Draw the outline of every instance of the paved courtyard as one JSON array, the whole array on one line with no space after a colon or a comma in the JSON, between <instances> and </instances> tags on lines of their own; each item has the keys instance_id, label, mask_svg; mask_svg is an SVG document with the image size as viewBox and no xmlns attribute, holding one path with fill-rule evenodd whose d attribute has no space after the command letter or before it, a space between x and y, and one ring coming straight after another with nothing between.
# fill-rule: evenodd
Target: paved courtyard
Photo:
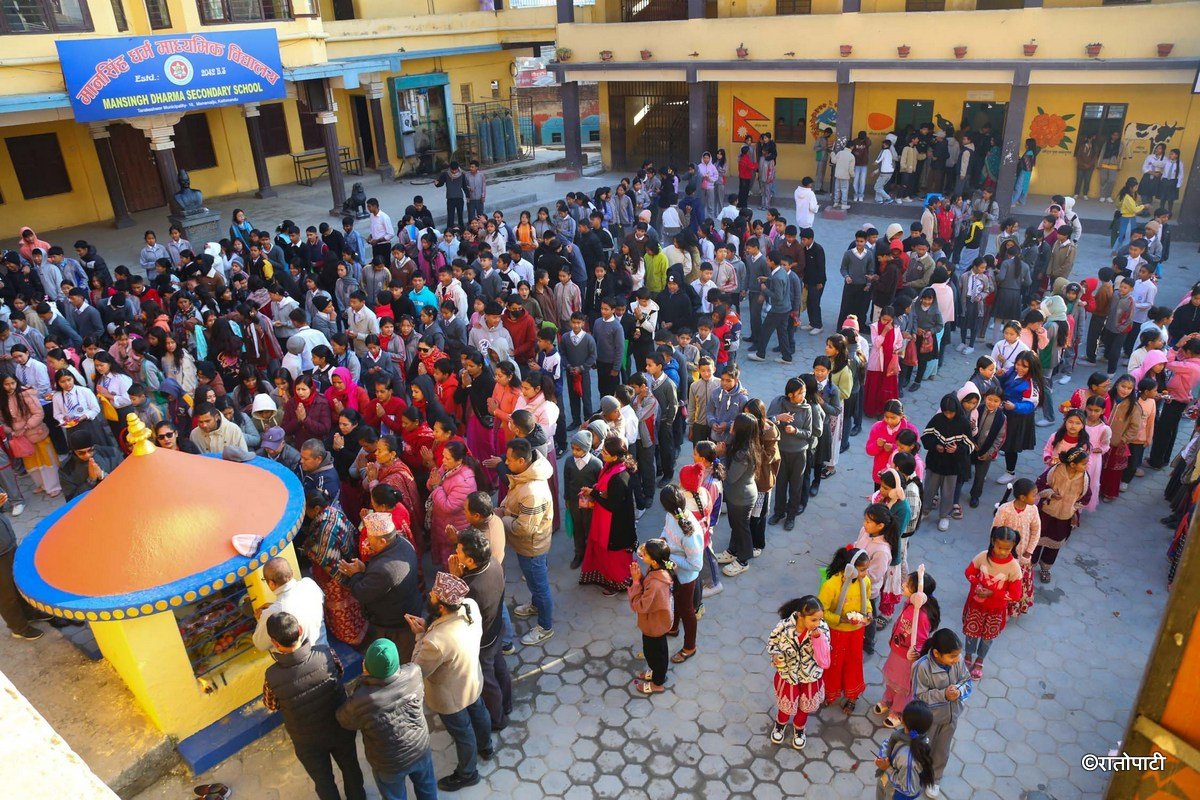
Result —
<instances>
[{"instance_id":1,"label":"paved courtyard","mask_svg":"<svg viewBox=\"0 0 1200 800\"><path fill-rule=\"evenodd\" d=\"M499 737L496 758L481 765L484 782L457 797L670 798L851 798L874 796L874 751L888 734L866 710L881 695L883 654L866 657L867 701L849 719L833 707L812 718L803 753L769 743L772 669L764 645L781 602L818 589L818 569L837 547L855 539L871 484L864 434L853 439L837 470L791 532L769 527L766 551L743 576L725 580L726 592L706 603L697 657L670 670L667 693L646 700L630 692L630 676L642 666L639 635L625 597L603 598L595 587L581 587L570 568L571 545L564 533L557 536L550 554L557 634L540 647L520 647L510 662L516 677L514 722ZM1121 739L1165 601L1167 529L1158 524L1166 474L1149 472L1118 501L1087 517L1065 550L1050 587L1039 587L1034 611L1011 624L990 651L987 673L959 724L942 793L953 800L1098 797L1108 783L1105 774L1084 772L1079 761L1084 753L1106 753ZM236 797L263 800L311 796L311 786L281 728L204 775L193 778L179 769L138 796L140 800L175 800L191 796L191 785L218 780L233 786ZM991 482L979 509L971 509L944 534L927 523L910 544L910 564L924 563L936 579L945 625L959 630L966 585L962 573L969 559L986 546L992 506L1003 490ZM770 403L790 375L807 370L825 340L799 332L796 365L744 364L743 378L752 395ZM924 426L941 395L962 385L975 359L950 350L940 376L904 402L915 425ZM1194 246L1178 243L1158 296L1174 300L1196 279ZM816 229L835 276L838 256L866 217L819 223ZM1081 279L1109 262L1107 238L1085 235L1074 275ZM439 776L453 769L453 748L440 723L434 723L434 747ZM658 536L663 518L656 509L639 521L639 539ZM508 571L508 603L529 598L514 564ZM1057 400L1084 383L1091 369L1080 364L1070 387L1054 386ZM1034 478L1041 467L1036 453L1021 456L1020 474ZM16 521L19 534L47 510L40 503ZM838 285L832 284L824 305L829 318L837 309ZM728 541L728 526L722 522L714 537L719 548ZM881 230L891 219L883 215L869 219ZM579 183L588 188L608 182L595 177ZM1053 430L1039 428L1039 443Z\"/></svg>"}]
</instances>

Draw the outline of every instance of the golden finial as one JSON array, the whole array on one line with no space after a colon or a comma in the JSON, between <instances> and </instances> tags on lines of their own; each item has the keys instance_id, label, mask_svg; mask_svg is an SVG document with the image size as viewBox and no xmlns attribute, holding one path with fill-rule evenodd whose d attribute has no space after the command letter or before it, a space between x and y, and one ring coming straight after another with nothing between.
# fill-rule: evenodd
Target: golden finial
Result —
<instances>
[{"instance_id":1,"label":"golden finial","mask_svg":"<svg viewBox=\"0 0 1200 800\"><path fill-rule=\"evenodd\" d=\"M152 440L152 433L135 413L128 413L127 418L127 440L131 447L131 454L137 456L144 456L152 453L157 449Z\"/></svg>"}]
</instances>

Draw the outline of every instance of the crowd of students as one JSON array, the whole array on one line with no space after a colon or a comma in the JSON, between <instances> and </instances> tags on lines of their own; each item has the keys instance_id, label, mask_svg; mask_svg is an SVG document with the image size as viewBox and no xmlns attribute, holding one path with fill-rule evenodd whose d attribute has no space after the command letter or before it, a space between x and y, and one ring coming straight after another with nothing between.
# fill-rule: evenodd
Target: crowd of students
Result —
<instances>
[{"instance_id":1,"label":"crowd of students","mask_svg":"<svg viewBox=\"0 0 1200 800\"><path fill-rule=\"evenodd\" d=\"M477 783L475 756L491 749L471 728L503 728L512 702L504 657L517 645L502 583L477 592L478 573L502 574L505 547L512 551L532 598L511 613L533 621L519 643L535 647L555 634L547 552L556 531L573 537L571 569L606 597L626 592L637 618L648 668L633 684L640 695L665 692L669 667L694 658L706 601L748 570L768 545L768 527L790 532L865 426L874 490L857 539L833 553L818 591L785 604L769 641L778 711L770 739L804 748L806 716L834 702L848 716L865 690L864 661L893 616L882 671L886 691L872 712L897 732L876 761L898 797L937 796L955 726L1008 619L1029 612L1075 526L1150 469L1166 467L1200 375L1200 284L1175 310L1157 299L1157 276L1169 254L1165 210L1156 226L1135 227L1111 265L1082 280L1073 278L1079 229L1070 198L1055 198L1041 225L1023 232L1009 219L990 243L995 203L986 190L969 199L932 201L913 226L862 227L851 242L818 244L812 225L798 228L773 208L761 220L734 197L718 210L707 159L690 178L647 168L611 189L575 193L510 225L500 211L441 232L419 196L395 224L372 198L365 237L347 217L339 230L282 222L273 233L256 228L237 210L227 239L196 249L174 228L165 247L148 231L138 266L111 269L88 242L75 242L73 258L25 228L19 249L6 253L0 342L0 388L7 454L42 492L71 499L100 483L123 458L127 413L153 428L158 446L238 458L254 453L292 468L308 491L309 519L296 544L322 596L328 634L364 650L381 637L419 663L427 627L443 617L486 628L473 639L481 678L442 717L459 747L459 768L441 784L444 791ZM982 500L992 462L1003 454L1006 495L996 513L987 550L962 554L970 590L959 633L942 625L934 575L914 569L922 519L945 531ZM796 331L821 334L829 246L843 283L835 330L768 403L752 397L740 378L775 342L781 363L797 365ZM1195 439L1180 459L1170 488L1177 554L1200 486ZM907 417L903 399L935 378L949 390L921 428ZM1096 364L1102 342L1108 367L1059 405L1050 396L1080 362ZM646 187L705 198L674 217L645 195ZM947 350L971 353L988 347L962 382L948 380ZM37 638L29 610L7 602L4 617L15 636ZM657 502L667 521L652 537L639 520ZM433 615L417 625L425 586L433 587ZM1058 426L1035 460L1020 453L1039 450L1037 427ZM288 647L317 644L276 624ZM0 466L12 503L22 497L11 470ZM683 632L683 645L671 655L667 641ZM382 767L381 792L397 771Z\"/></svg>"}]
</instances>

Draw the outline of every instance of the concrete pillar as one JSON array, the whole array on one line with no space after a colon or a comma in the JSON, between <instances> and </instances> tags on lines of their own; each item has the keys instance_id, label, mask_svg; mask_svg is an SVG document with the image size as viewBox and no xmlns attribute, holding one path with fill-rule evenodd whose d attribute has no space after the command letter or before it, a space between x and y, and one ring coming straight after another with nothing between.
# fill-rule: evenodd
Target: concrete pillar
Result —
<instances>
[{"instance_id":1,"label":"concrete pillar","mask_svg":"<svg viewBox=\"0 0 1200 800\"><path fill-rule=\"evenodd\" d=\"M693 163L698 163L702 154L707 148L707 83L702 81L696 81L688 84L688 158Z\"/></svg>"},{"instance_id":2,"label":"concrete pillar","mask_svg":"<svg viewBox=\"0 0 1200 800\"><path fill-rule=\"evenodd\" d=\"M317 113L317 121L321 128L324 147L328 165L328 173L332 194L333 204L329 215L340 218L343 214L343 205L346 199L344 180L340 160L339 143L337 131L337 120L336 113L329 111Z\"/></svg>"},{"instance_id":3,"label":"concrete pillar","mask_svg":"<svg viewBox=\"0 0 1200 800\"><path fill-rule=\"evenodd\" d=\"M102 174L114 214L113 225L118 229L132 226L135 222L130 215L123 194L123 189L111 147L110 134L106 123L102 122L89 123L89 131L95 146Z\"/></svg>"},{"instance_id":4,"label":"concrete pillar","mask_svg":"<svg viewBox=\"0 0 1200 800\"><path fill-rule=\"evenodd\" d=\"M562 100L563 137L565 150L566 166L557 176L559 180L571 180L580 176L585 162L583 157L580 126L579 97L579 84L573 80L561 83L560 92Z\"/></svg>"},{"instance_id":5,"label":"concrete pillar","mask_svg":"<svg viewBox=\"0 0 1200 800\"><path fill-rule=\"evenodd\" d=\"M1029 91L1029 67L1021 66L1015 71L1012 89L1004 123L1001 161L995 197L999 208L999 215L1002 219L1009 214L1018 168L1019 157L1022 149L1024 133L1024 121ZM984 158L986 154L976 152L975 157Z\"/></svg>"},{"instance_id":6,"label":"concrete pillar","mask_svg":"<svg viewBox=\"0 0 1200 800\"><path fill-rule=\"evenodd\" d=\"M844 138L848 141L854 137L853 123L853 114L855 98L855 85L850 79L850 72L848 68L842 67L837 70L838 89L836 125L835 138Z\"/></svg>"},{"instance_id":7,"label":"concrete pillar","mask_svg":"<svg viewBox=\"0 0 1200 800\"><path fill-rule=\"evenodd\" d=\"M1190 170L1185 183L1184 194L1176 206L1174 215L1178 221L1178 227L1175 234L1177 238L1187 238L1190 242L1200 237L1200 139L1190 161Z\"/></svg>"},{"instance_id":8,"label":"concrete pillar","mask_svg":"<svg viewBox=\"0 0 1200 800\"><path fill-rule=\"evenodd\" d=\"M386 130L384 122L382 101L385 91L385 84L380 80L367 84L366 91L369 107L369 112L374 142L374 150L376 159L377 169L382 181L386 182L394 179L394 169L391 163L386 138Z\"/></svg>"},{"instance_id":9,"label":"concrete pillar","mask_svg":"<svg viewBox=\"0 0 1200 800\"><path fill-rule=\"evenodd\" d=\"M277 192L272 188L262 143L259 106L255 103L249 103L242 106L243 113L245 118L247 131L258 188L255 194L256 198L262 199L276 196Z\"/></svg>"},{"instance_id":10,"label":"concrete pillar","mask_svg":"<svg viewBox=\"0 0 1200 800\"><path fill-rule=\"evenodd\" d=\"M178 166L174 155L173 128L181 116L154 115L150 117L138 118L130 124L143 131L149 142L149 146L154 156L162 187L169 206L180 189L178 178Z\"/></svg>"}]
</instances>

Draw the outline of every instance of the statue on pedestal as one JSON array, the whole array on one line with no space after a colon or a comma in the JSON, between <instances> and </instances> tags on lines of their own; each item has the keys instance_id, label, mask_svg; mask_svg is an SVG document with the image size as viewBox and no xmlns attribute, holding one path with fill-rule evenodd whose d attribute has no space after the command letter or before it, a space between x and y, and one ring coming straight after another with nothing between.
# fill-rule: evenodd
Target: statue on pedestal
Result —
<instances>
[{"instance_id":1,"label":"statue on pedestal","mask_svg":"<svg viewBox=\"0 0 1200 800\"><path fill-rule=\"evenodd\" d=\"M203 204L203 195L201 191L190 186L190 176L186 170L180 168L178 175L179 191L172 197L171 211L184 217L209 212Z\"/></svg>"}]
</instances>

